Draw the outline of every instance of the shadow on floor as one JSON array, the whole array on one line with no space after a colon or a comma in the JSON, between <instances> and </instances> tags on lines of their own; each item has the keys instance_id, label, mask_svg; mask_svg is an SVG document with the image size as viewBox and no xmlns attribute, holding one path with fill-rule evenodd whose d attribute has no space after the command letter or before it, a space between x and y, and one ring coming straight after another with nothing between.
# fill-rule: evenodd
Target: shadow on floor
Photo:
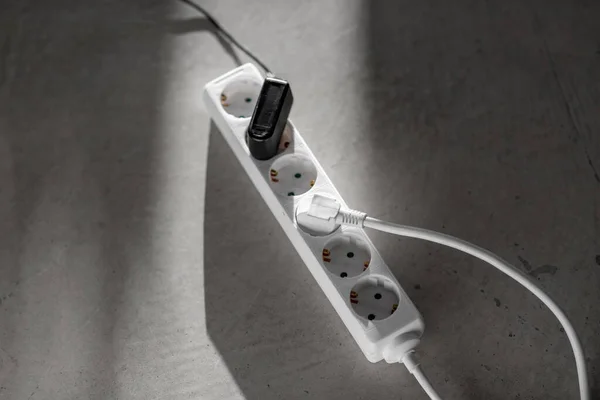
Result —
<instances>
[{"instance_id":1,"label":"shadow on floor","mask_svg":"<svg viewBox=\"0 0 600 400\"><path fill-rule=\"evenodd\" d=\"M163 18L169 7L168 1L145 2L143 7L130 2L108 1L93 4L64 1L50 5L37 1L3 3L0 36L2 75L0 85L0 266L0 370L0 397L20 398L68 396L75 398L113 398L118 388L112 371L118 369L121 349L114 339L121 312L129 299L124 287L139 275L132 268L153 264L152 255L141 250L151 239L152 216L147 213L155 197L157 145L163 71L168 58L162 46L166 35L165 29L142 22ZM70 379L63 370L78 374L76 386Z\"/></svg>"},{"instance_id":2,"label":"shadow on floor","mask_svg":"<svg viewBox=\"0 0 600 400\"><path fill-rule=\"evenodd\" d=\"M211 22L204 18L189 18L189 19L173 21L168 25L170 25L169 29L170 33L178 35L208 31L212 33L217 39L225 52L230 56L236 65L241 65L242 63L231 43L222 37L222 36L215 28Z\"/></svg>"}]
</instances>

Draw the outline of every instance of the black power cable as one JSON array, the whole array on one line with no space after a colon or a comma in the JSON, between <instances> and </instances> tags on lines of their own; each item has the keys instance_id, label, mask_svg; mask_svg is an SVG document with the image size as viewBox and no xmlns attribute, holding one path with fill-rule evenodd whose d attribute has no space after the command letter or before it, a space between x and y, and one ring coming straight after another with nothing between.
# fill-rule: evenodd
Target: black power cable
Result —
<instances>
[{"instance_id":1,"label":"black power cable","mask_svg":"<svg viewBox=\"0 0 600 400\"><path fill-rule=\"evenodd\" d=\"M204 8L198 5L190 0L180 0L180 1L193 8L204 15L209 22L212 23L217 30L219 34L223 35L227 39L263 68L267 75L270 76L274 75L270 69L255 55L248 49L240 43L219 24Z\"/></svg>"}]
</instances>

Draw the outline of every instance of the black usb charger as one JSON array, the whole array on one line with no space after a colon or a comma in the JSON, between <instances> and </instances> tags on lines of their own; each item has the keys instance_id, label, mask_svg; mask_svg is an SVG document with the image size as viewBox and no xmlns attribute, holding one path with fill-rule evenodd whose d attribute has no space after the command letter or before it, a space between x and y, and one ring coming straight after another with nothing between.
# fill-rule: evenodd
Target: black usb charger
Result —
<instances>
[{"instance_id":1,"label":"black usb charger","mask_svg":"<svg viewBox=\"0 0 600 400\"><path fill-rule=\"evenodd\" d=\"M289 83L284 80L273 77L267 77L264 82L246 134L246 139L251 155L255 158L261 160L266 160L274 157L277 153L280 140L286 125L293 102L293 97Z\"/></svg>"}]
</instances>

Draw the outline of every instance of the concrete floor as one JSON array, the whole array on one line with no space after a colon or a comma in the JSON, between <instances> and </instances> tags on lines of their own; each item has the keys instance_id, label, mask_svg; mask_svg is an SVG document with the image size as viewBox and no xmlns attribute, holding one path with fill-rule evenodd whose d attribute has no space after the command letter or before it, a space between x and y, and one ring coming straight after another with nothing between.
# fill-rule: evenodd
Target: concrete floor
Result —
<instances>
[{"instance_id":1,"label":"concrete floor","mask_svg":"<svg viewBox=\"0 0 600 400\"><path fill-rule=\"evenodd\" d=\"M212 124L200 100L203 84L247 59L216 37L207 21L187 7L170 0L80 2L72 0L4 0L0 6L0 399L423 399L427 398L401 365L368 364ZM593 385L600 388L600 135L600 3L592 0L472 1L264 1L257 4L240 0L233 2L202 2L231 32L292 83L295 97L293 120L348 203L377 217L448 232L493 250L530 274L566 311L583 340ZM420 350L421 363L444 399L577 399L576 377L570 347L553 316L530 294L488 266L453 251L419 242L373 233L373 240L428 324Z\"/></svg>"}]
</instances>

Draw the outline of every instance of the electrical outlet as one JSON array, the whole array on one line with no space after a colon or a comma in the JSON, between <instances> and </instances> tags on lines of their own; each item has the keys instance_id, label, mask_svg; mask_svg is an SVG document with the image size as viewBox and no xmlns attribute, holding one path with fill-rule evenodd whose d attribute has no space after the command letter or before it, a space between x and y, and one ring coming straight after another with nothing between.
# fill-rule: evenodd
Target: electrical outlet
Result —
<instances>
[{"instance_id":1,"label":"electrical outlet","mask_svg":"<svg viewBox=\"0 0 600 400\"><path fill-rule=\"evenodd\" d=\"M220 103L224 111L231 116L238 118L250 118L256 105L262 84L262 79L257 79L251 76L248 76L243 78L234 80L230 82L222 89L220 97Z\"/></svg>"},{"instance_id":2,"label":"electrical outlet","mask_svg":"<svg viewBox=\"0 0 600 400\"><path fill-rule=\"evenodd\" d=\"M387 279L382 277L370 277L362 280L353 287L350 293L350 301L356 313L363 318L377 321L387 318L394 313L397 309L400 296L396 289L395 285Z\"/></svg>"},{"instance_id":3,"label":"electrical outlet","mask_svg":"<svg viewBox=\"0 0 600 400\"><path fill-rule=\"evenodd\" d=\"M318 175L317 168L309 157L297 154L285 154L275 160L271 166L269 172L269 179L273 191L283 196L298 196L303 194L310 190L315 185Z\"/></svg>"},{"instance_id":4,"label":"electrical outlet","mask_svg":"<svg viewBox=\"0 0 600 400\"><path fill-rule=\"evenodd\" d=\"M322 227L312 227L306 213L312 197L317 193L336 199L345 207L345 203L293 124L289 120L279 147L279 153L273 159L262 161L255 159L250 155L246 142L245 133L264 79L254 64L245 64L208 83L204 91L204 100L209 113L227 142L321 288L369 361L376 362L386 358L390 363L389 349L397 344L401 336L420 337L424 329L423 319L379 254L373 244L363 230L355 227L340 227L334 224L324 231Z\"/></svg>"},{"instance_id":5,"label":"electrical outlet","mask_svg":"<svg viewBox=\"0 0 600 400\"><path fill-rule=\"evenodd\" d=\"M358 236L347 234L339 234L334 236L329 240L325 244L322 251L322 258L323 264L329 272L342 278L351 278L361 275L369 267L371 260L371 255L368 245Z\"/></svg>"}]
</instances>

